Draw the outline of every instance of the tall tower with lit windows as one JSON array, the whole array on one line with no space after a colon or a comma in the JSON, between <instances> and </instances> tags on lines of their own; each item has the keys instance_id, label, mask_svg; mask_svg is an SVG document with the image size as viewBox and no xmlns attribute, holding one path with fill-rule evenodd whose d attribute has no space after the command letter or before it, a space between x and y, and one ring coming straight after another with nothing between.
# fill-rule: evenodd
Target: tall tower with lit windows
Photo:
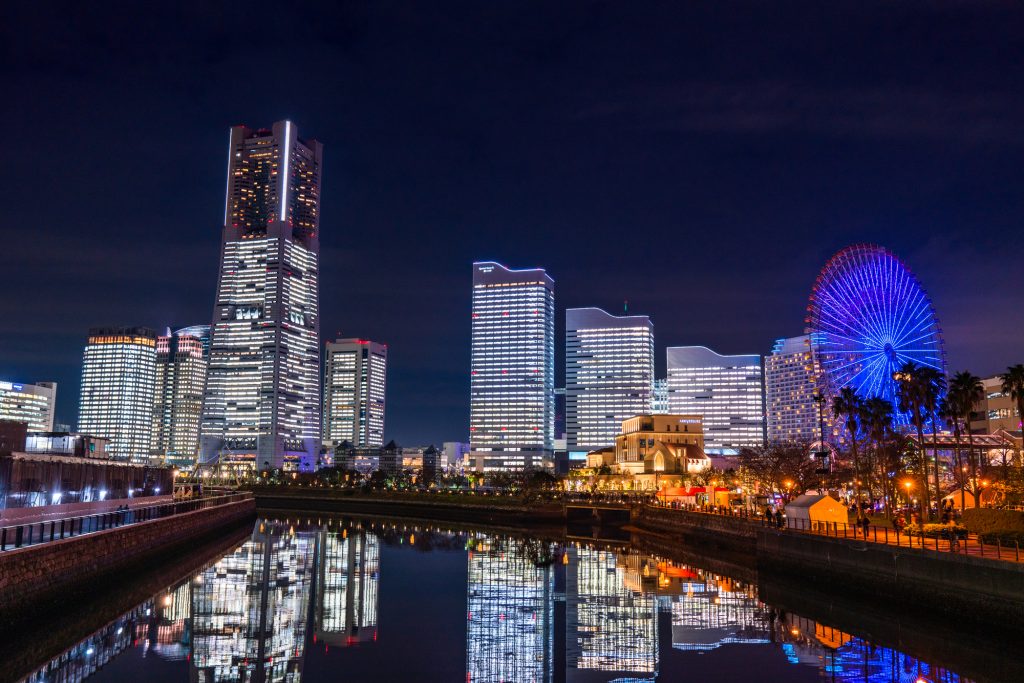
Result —
<instances>
[{"instance_id":1,"label":"tall tower with lit windows","mask_svg":"<svg viewBox=\"0 0 1024 683\"><path fill-rule=\"evenodd\" d=\"M652 412L652 393L654 382L654 364L653 325L647 315L613 316L599 308L574 308L566 310L566 425L567 447L571 458L583 456L589 451L614 445L625 419Z\"/></svg>"},{"instance_id":2,"label":"tall tower with lit windows","mask_svg":"<svg viewBox=\"0 0 1024 683\"><path fill-rule=\"evenodd\" d=\"M322 159L322 144L301 138L291 121L279 121L270 129L231 128L229 142L226 196L219 277L212 323L207 384L204 398L200 451L201 463L240 465L262 470L270 468L305 469L314 468L320 442L319 315L318 307L319 219Z\"/></svg>"},{"instance_id":3,"label":"tall tower with lit windows","mask_svg":"<svg viewBox=\"0 0 1024 683\"><path fill-rule=\"evenodd\" d=\"M347 338L325 343L326 352L323 393L323 443L335 447L346 441L353 447L374 447L383 445L387 356L387 344L363 339Z\"/></svg>"},{"instance_id":4,"label":"tall tower with lit windows","mask_svg":"<svg viewBox=\"0 0 1024 683\"><path fill-rule=\"evenodd\" d=\"M511 270L495 262L473 263L470 444L472 461L478 471L507 471L548 465L553 448L554 428L554 280L542 269Z\"/></svg>"}]
</instances>

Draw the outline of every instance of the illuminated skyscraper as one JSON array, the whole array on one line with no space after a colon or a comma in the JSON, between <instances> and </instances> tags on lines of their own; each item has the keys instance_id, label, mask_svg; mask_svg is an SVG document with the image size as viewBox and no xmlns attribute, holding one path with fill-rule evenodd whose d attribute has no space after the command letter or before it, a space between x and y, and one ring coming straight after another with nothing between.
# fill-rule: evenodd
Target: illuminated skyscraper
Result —
<instances>
[{"instance_id":1,"label":"illuminated skyscraper","mask_svg":"<svg viewBox=\"0 0 1024 683\"><path fill-rule=\"evenodd\" d=\"M90 330L83 358L78 432L110 439L107 452L117 459L146 462L151 454L156 358L156 333L147 327L130 328L94 328Z\"/></svg>"},{"instance_id":2,"label":"illuminated skyscraper","mask_svg":"<svg viewBox=\"0 0 1024 683\"><path fill-rule=\"evenodd\" d=\"M760 355L741 355L723 356L703 346L689 346L667 348L668 396L670 414L702 415L706 452L730 452L746 446L760 446L764 444L765 436L762 368Z\"/></svg>"},{"instance_id":3,"label":"illuminated skyscraper","mask_svg":"<svg viewBox=\"0 0 1024 683\"><path fill-rule=\"evenodd\" d=\"M796 337L776 340L771 355L765 357L765 379L767 434L769 443L788 442L803 442L810 443L820 438L819 406L816 401L819 369L809 334ZM826 434L829 433L831 407L827 405L820 415L825 419Z\"/></svg>"},{"instance_id":4,"label":"illuminated skyscraper","mask_svg":"<svg viewBox=\"0 0 1024 683\"><path fill-rule=\"evenodd\" d=\"M159 461L180 467L193 467L198 453L200 420L207 368L202 339L189 333L193 328L186 328L157 338L156 354L155 397L153 431L153 457Z\"/></svg>"},{"instance_id":5,"label":"illuminated skyscraper","mask_svg":"<svg viewBox=\"0 0 1024 683\"><path fill-rule=\"evenodd\" d=\"M42 382L35 384L25 384L0 380L0 419L26 423L28 432L53 432L55 398L57 385L53 382Z\"/></svg>"},{"instance_id":6,"label":"illuminated skyscraper","mask_svg":"<svg viewBox=\"0 0 1024 683\"><path fill-rule=\"evenodd\" d=\"M623 419L651 412L654 371L653 325L647 315L613 316L598 308L578 308L566 310L566 424L567 446L570 456L614 445L616 436L620 433Z\"/></svg>"},{"instance_id":7,"label":"illuminated skyscraper","mask_svg":"<svg viewBox=\"0 0 1024 683\"><path fill-rule=\"evenodd\" d=\"M387 358L387 346L381 343L360 339L348 338L326 343L326 351L323 396L323 439L326 445L335 446L345 441L355 447L375 447L383 444Z\"/></svg>"},{"instance_id":8,"label":"illuminated skyscraper","mask_svg":"<svg viewBox=\"0 0 1024 683\"><path fill-rule=\"evenodd\" d=\"M211 334L208 378L204 401L200 448L202 463L240 463L253 468L313 467L319 451L320 430L319 321L318 306L319 214L322 147L318 141L299 139L297 129L288 120L275 123L272 130L252 130L241 125L231 129L228 154L228 172L220 270Z\"/></svg>"},{"instance_id":9,"label":"illuminated skyscraper","mask_svg":"<svg viewBox=\"0 0 1024 683\"><path fill-rule=\"evenodd\" d=\"M554 280L542 269L511 270L495 262L478 262L473 264L470 440L473 460L477 471L516 470L549 463L554 441Z\"/></svg>"}]
</instances>

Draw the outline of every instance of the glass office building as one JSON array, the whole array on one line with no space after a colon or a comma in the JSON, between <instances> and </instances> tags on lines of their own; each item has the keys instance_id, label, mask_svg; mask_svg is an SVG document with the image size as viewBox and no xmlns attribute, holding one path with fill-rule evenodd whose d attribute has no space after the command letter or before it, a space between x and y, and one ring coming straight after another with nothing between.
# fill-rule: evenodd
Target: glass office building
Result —
<instances>
[{"instance_id":1,"label":"glass office building","mask_svg":"<svg viewBox=\"0 0 1024 683\"><path fill-rule=\"evenodd\" d=\"M323 440L325 445L336 446L346 441L353 447L375 447L383 445L385 409L385 394L387 363L387 348L385 344L362 339L348 338L326 343L326 350L323 395Z\"/></svg>"},{"instance_id":2,"label":"glass office building","mask_svg":"<svg viewBox=\"0 0 1024 683\"><path fill-rule=\"evenodd\" d=\"M129 328L94 328L90 330L83 356L78 432L111 440L106 451L115 459L141 463L148 462L151 453L156 365L156 334L154 330L142 327Z\"/></svg>"},{"instance_id":3,"label":"glass office building","mask_svg":"<svg viewBox=\"0 0 1024 683\"><path fill-rule=\"evenodd\" d=\"M819 406L815 399L818 392L819 369L810 334L796 337L779 339L774 344L771 354L765 357L765 378L767 433L769 443L796 442L811 443L820 439L822 418L828 435L831 423L831 406L824 406L819 415Z\"/></svg>"},{"instance_id":4,"label":"glass office building","mask_svg":"<svg viewBox=\"0 0 1024 683\"><path fill-rule=\"evenodd\" d=\"M567 446L570 456L614 445L616 436L620 433L623 419L651 412L654 375L653 325L647 315L614 316L598 308L576 308L566 310L566 386L566 430Z\"/></svg>"},{"instance_id":5,"label":"glass office building","mask_svg":"<svg viewBox=\"0 0 1024 683\"><path fill-rule=\"evenodd\" d=\"M153 427L153 457L158 461L181 468L192 468L195 464L198 452L200 423L207 368L202 339L189 333L194 327L159 336L156 347L155 384L155 397Z\"/></svg>"},{"instance_id":6,"label":"glass office building","mask_svg":"<svg viewBox=\"0 0 1024 683\"><path fill-rule=\"evenodd\" d=\"M671 414L702 415L706 452L731 453L743 447L763 446L765 439L764 398L761 359L759 355L721 355L703 346L687 346L667 348L667 378L669 410Z\"/></svg>"},{"instance_id":7,"label":"glass office building","mask_svg":"<svg viewBox=\"0 0 1024 683\"><path fill-rule=\"evenodd\" d=\"M35 384L22 383L0 380L0 420L6 420L25 423L29 432L53 432L55 399L57 385L53 382L42 382Z\"/></svg>"},{"instance_id":8,"label":"glass office building","mask_svg":"<svg viewBox=\"0 0 1024 683\"><path fill-rule=\"evenodd\" d=\"M496 262L478 262L473 264L470 443L475 468L479 471L517 470L549 464L554 442L554 280L542 269L511 270Z\"/></svg>"},{"instance_id":9,"label":"glass office building","mask_svg":"<svg viewBox=\"0 0 1024 683\"><path fill-rule=\"evenodd\" d=\"M220 269L211 332L208 375L201 428L201 463L256 468L312 469L319 453L321 426L320 403L318 278L319 268L319 217L322 147L318 141L299 138L297 128L288 121L279 121L271 129L253 130L241 125L231 128L228 155L228 172Z\"/></svg>"}]
</instances>

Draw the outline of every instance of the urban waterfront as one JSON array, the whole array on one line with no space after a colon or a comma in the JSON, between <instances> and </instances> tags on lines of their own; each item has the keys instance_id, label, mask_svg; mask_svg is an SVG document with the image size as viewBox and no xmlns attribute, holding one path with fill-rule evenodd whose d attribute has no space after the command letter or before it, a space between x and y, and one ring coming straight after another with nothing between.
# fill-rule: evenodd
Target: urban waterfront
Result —
<instances>
[{"instance_id":1,"label":"urban waterfront","mask_svg":"<svg viewBox=\"0 0 1024 683\"><path fill-rule=\"evenodd\" d=\"M967 660L935 643L939 633L900 627L899 645L866 636L878 614L848 617L850 623L824 623L759 598L757 573L740 567L726 575L622 543L578 542L563 536L510 536L474 530L361 520L280 518L258 520L250 536L212 563L202 564L154 596L54 652L42 653L32 672L6 672L24 683L68 681L288 681L463 681L484 683L566 681L896 681L947 682L1012 680L1023 667L1008 654L1005 659L983 655Z\"/></svg>"}]
</instances>

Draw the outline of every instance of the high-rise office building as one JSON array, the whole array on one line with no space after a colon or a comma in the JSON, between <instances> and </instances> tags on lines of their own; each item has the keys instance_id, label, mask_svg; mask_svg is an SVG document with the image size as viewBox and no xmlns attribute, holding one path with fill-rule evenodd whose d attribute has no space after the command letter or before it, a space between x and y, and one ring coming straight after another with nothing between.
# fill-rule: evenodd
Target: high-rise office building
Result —
<instances>
[{"instance_id":1,"label":"high-rise office building","mask_svg":"<svg viewBox=\"0 0 1024 683\"><path fill-rule=\"evenodd\" d=\"M211 333L209 366L202 421L200 450L202 463L231 463L256 468L314 468L320 440L319 314L318 309L319 214L322 150L320 142L298 138L297 128L288 121L276 122L271 130L252 130L241 125L231 129L228 156L228 174L219 278Z\"/></svg>"},{"instance_id":2,"label":"high-rise office building","mask_svg":"<svg viewBox=\"0 0 1024 683\"><path fill-rule=\"evenodd\" d=\"M114 458L136 462L148 462L152 440L156 363L156 332L143 326L118 328L94 328L90 330L83 357L78 432L110 439L108 451Z\"/></svg>"},{"instance_id":3,"label":"high-rise office building","mask_svg":"<svg viewBox=\"0 0 1024 683\"><path fill-rule=\"evenodd\" d=\"M651 414L669 414L667 378L658 378L654 380L653 386Z\"/></svg>"},{"instance_id":4,"label":"high-rise office building","mask_svg":"<svg viewBox=\"0 0 1024 683\"><path fill-rule=\"evenodd\" d=\"M0 380L0 420L6 420L25 423L29 432L53 432L55 399L57 385L53 382L40 382L36 384L20 383Z\"/></svg>"},{"instance_id":5,"label":"high-rise office building","mask_svg":"<svg viewBox=\"0 0 1024 683\"><path fill-rule=\"evenodd\" d=\"M827 435L831 414L831 407L826 405L819 416L819 406L816 400L819 371L810 335L775 340L771 355L764 357L767 433L769 443L794 442L810 443L821 438L821 417L825 422Z\"/></svg>"},{"instance_id":6,"label":"high-rise office building","mask_svg":"<svg viewBox=\"0 0 1024 683\"><path fill-rule=\"evenodd\" d=\"M511 270L496 262L476 262L473 266L470 441L475 468L479 471L517 470L549 464L553 447L554 431L554 280L542 269Z\"/></svg>"},{"instance_id":7,"label":"high-rise office building","mask_svg":"<svg viewBox=\"0 0 1024 683\"><path fill-rule=\"evenodd\" d=\"M598 308L575 308L566 310L566 427L567 447L570 457L613 445L624 419L651 412L654 375L653 325L647 315L614 316Z\"/></svg>"},{"instance_id":8,"label":"high-rise office building","mask_svg":"<svg viewBox=\"0 0 1024 683\"><path fill-rule=\"evenodd\" d=\"M198 326L178 330L173 333L169 330L157 339L156 351L155 394L153 428L153 457L158 461L179 467L194 467L198 452L201 414L207 367L202 338L193 334Z\"/></svg>"},{"instance_id":9,"label":"high-rise office building","mask_svg":"<svg viewBox=\"0 0 1024 683\"><path fill-rule=\"evenodd\" d=\"M387 345L380 343L361 339L348 338L326 343L326 350L323 395L323 440L325 445L336 446L346 441L353 447L373 447L383 445L387 356Z\"/></svg>"},{"instance_id":10,"label":"high-rise office building","mask_svg":"<svg viewBox=\"0 0 1024 683\"><path fill-rule=\"evenodd\" d=\"M190 336L199 339L202 347L204 358L209 359L211 329L211 325L192 325L187 327L176 329L174 334L180 336Z\"/></svg>"},{"instance_id":11,"label":"high-rise office building","mask_svg":"<svg viewBox=\"0 0 1024 683\"><path fill-rule=\"evenodd\" d=\"M759 355L737 355L723 356L703 346L689 346L667 348L667 378L669 409L671 414L702 415L706 452L729 453L744 447L762 446L765 440L763 385L761 359Z\"/></svg>"}]
</instances>

